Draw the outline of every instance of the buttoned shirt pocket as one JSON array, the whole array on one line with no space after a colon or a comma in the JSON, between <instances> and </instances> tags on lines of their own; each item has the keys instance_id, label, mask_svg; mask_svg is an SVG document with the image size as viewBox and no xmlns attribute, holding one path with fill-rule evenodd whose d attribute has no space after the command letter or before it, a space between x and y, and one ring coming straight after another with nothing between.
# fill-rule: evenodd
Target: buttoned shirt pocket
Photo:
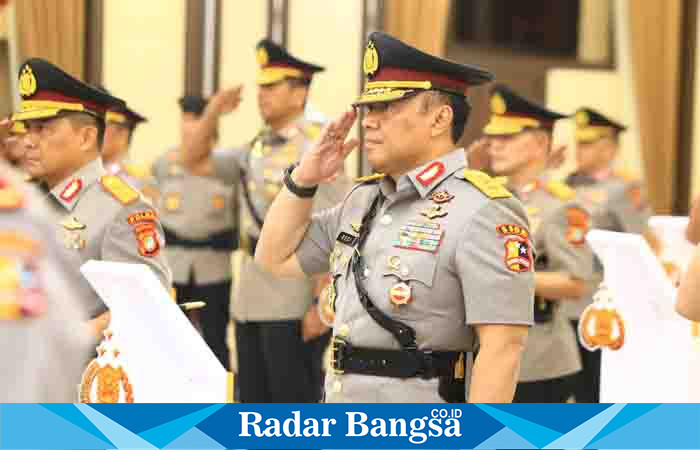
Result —
<instances>
[{"instance_id":1,"label":"buttoned shirt pocket","mask_svg":"<svg viewBox=\"0 0 700 450\"><path fill-rule=\"evenodd\" d=\"M437 266L437 255L433 253L416 250L410 250L393 247L386 252L381 270L384 280L391 282L398 282L402 281L409 284L413 288L432 288L435 278L435 274ZM418 283L423 286L415 286Z\"/></svg>"}]
</instances>

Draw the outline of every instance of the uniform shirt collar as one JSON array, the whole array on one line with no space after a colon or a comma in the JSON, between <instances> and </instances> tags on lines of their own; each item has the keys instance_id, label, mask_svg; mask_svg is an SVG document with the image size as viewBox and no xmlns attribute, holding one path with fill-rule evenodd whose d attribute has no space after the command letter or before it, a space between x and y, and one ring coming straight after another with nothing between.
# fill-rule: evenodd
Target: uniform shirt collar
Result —
<instances>
[{"instance_id":1,"label":"uniform shirt collar","mask_svg":"<svg viewBox=\"0 0 700 450\"><path fill-rule=\"evenodd\" d=\"M79 199L87 189L89 187L100 179L105 173L101 158L98 157L82 167L73 174L54 187L50 192L53 197L68 211L72 211L75 207Z\"/></svg>"},{"instance_id":2,"label":"uniform shirt collar","mask_svg":"<svg viewBox=\"0 0 700 450\"><path fill-rule=\"evenodd\" d=\"M307 121L306 117L302 114L287 126L280 130L273 131L267 124L261 133L266 144L273 144L277 142L285 142L295 138L298 134L302 132Z\"/></svg>"},{"instance_id":3,"label":"uniform shirt collar","mask_svg":"<svg viewBox=\"0 0 700 450\"><path fill-rule=\"evenodd\" d=\"M523 186L519 188L513 186L509 186L509 190L516 195L516 197L522 201L526 201L532 193L536 192L543 187L546 183L543 177L538 177L533 180L527 183Z\"/></svg>"},{"instance_id":4,"label":"uniform shirt collar","mask_svg":"<svg viewBox=\"0 0 700 450\"><path fill-rule=\"evenodd\" d=\"M411 184L417 190L421 198L425 198L430 192L447 178L456 172L467 167L467 162L464 148L459 148L438 158L414 169L399 178L397 182L397 191L401 191Z\"/></svg>"}]
</instances>

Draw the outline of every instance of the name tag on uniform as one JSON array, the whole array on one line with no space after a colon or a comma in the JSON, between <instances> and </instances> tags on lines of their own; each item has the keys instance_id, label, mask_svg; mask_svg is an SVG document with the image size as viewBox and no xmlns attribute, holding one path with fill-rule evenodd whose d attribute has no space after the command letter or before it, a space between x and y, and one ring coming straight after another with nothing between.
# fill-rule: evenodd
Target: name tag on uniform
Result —
<instances>
[{"instance_id":1,"label":"name tag on uniform","mask_svg":"<svg viewBox=\"0 0 700 450\"><path fill-rule=\"evenodd\" d=\"M406 249L424 251L432 253L437 252L444 234L444 229L442 229L441 224L430 222L431 223L410 222L401 227L399 233L399 237L393 242L393 246Z\"/></svg>"},{"instance_id":2,"label":"name tag on uniform","mask_svg":"<svg viewBox=\"0 0 700 450\"><path fill-rule=\"evenodd\" d=\"M349 246L353 246L355 243L357 239L357 237L345 232L341 232L337 237L337 241L344 244Z\"/></svg>"}]
</instances>

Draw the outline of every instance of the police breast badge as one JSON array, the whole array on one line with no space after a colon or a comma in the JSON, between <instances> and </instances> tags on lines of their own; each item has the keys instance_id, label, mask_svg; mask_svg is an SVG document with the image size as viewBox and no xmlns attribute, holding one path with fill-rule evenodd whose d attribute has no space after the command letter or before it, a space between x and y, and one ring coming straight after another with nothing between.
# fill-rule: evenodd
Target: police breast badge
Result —
<instances>
[{"instance_id":1,"label":"police breast badge","mask_svg":"<svg viewBox=\"0 0 700 450\"><path fill-rule=\"evenodd\" d=\"M83 374L80 386L79 403L134 403L134 398L133 388L130 382L126 369L119 358L120 353L112 338L112 333L109 329L104 331L104 339L98 348L98 356L90 362Z\"/></svg>"},{"instance_id":2,"label":"police breast badge","mask_svg":"<svg viewBox=\"0 0 700 450\"><path fill-rule=\"evenodd\" d=\"M587 306L580 317L578 329L579 339L582 346L591 352L605 347L611 350L619 350L624 345L625 339L625 326L624 321L621 315L616 309L611 295L604 283L601 283L601 287L595 295L593 303Z\"/></svg>"}]
</instances>

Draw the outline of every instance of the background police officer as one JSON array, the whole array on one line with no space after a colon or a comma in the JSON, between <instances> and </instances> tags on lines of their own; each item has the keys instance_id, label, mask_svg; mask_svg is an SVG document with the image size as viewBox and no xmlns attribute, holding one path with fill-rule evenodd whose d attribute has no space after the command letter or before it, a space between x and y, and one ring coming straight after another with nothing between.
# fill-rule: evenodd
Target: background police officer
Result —
<instances>
[{"instance_id":1,"label":"background police officer","mask_svg":"<svg viewBox=\"0 0 700 450\"><path fill-rule=\"evenodd\" d=\"M118 176L108 175L104 170L99 152L104 134L106 112L111 109L125 108L124 102L78 80L43 59L33 58L22 64L19 74L19 91L22 97L21 109L13 115L13 119L24 123L27 131L23 139L25 152L24 163L29 175L43 183L57 207L56 227L69 255L72 270L78 273L80 266L88 260L99 260L145 264L152 269L165 288L170 289L170 271L161 250L164 245L162 229L156 213L150 205L142 199L140 193ZM91 304L87 308L96 336L101 336L101 331L107 324L106 308L95 292Z\"/></svg>"},{"instance_id":2,"label":"background police officer","mask_svg":"<svg viewBox=\"0 0 700 450\"><path fill-rule=\"evenodd\" d=\"M491 90L491 118L483 131L488 137L491 169L494 174L508 177L508 185L525 205L535 243L537 259L535 278L535 325L531 330L515 398L515 402L565 402L570 392L569 377L579 371L581 367L574 333L562 311L560 303L564 301L578 301L594 287L593 254L585 239L589 226L589 213L575 201L575 192L564 183L544 180L543 175L549 161L551 134L555 122L565 116L537 105L518 95L505 86L497 85Z\"/></svg>"},{"instance_id":3,"label":"background police officer","mask_svg":"<svg viewBox=\"0 0 700 450\"><path fill-rule=\"evenodd\" d=\"M211 177L204 177L193 174L179 163L183 150L181 145L168 151L154 162L151 171L156 181L159 194L158 208L161 215L167 243L166 254L172 270L177 302L185 302L195 300L206 301L206 306L198 313L197 322L205 340L227 370L230 365L229 351L226 341L232 278L231 253L237 248L238 234L236 220L237 206L235 188ZM206 106L206 100L198 96L187 95L178 100L182 111L180 127L181 142L186 142L193 127Z\"/></svg>"},{"instance_id":4,"label":"background police officer","mask_svg":"<svg viewBox=\"0 0 700 450\"><path fill-rule=\"evenodd\" d=\"M240 218L242 247L247 249L233 296L232 312L235 322L236 344L238 360L238 383L242 402L314 402L320 400L321 388L319 361L329 335L318 337L324 330L318 319L318 309L311 303L320 292L322 281L292 280L273 276L261 270L252 260L261 228L270 205L282 187L283 170L310 149L320 130L320 124L312 121L305 115L305 106L313 76L324 68L298 59L270 40L262 40L256 48L259 70L257 79L259 111L265 125L247 146L237 149L212 149L210 142L216 128L219 116L235 109L240 99L240 88L224 90L214 96L208 104L183 158L188 170L201 175L212 175L230 184L239 183L241 211ZM345 191L342 178L324 189L316 198L316 208L327 207L341 200Z\"/></svg>"}]
</instances>

